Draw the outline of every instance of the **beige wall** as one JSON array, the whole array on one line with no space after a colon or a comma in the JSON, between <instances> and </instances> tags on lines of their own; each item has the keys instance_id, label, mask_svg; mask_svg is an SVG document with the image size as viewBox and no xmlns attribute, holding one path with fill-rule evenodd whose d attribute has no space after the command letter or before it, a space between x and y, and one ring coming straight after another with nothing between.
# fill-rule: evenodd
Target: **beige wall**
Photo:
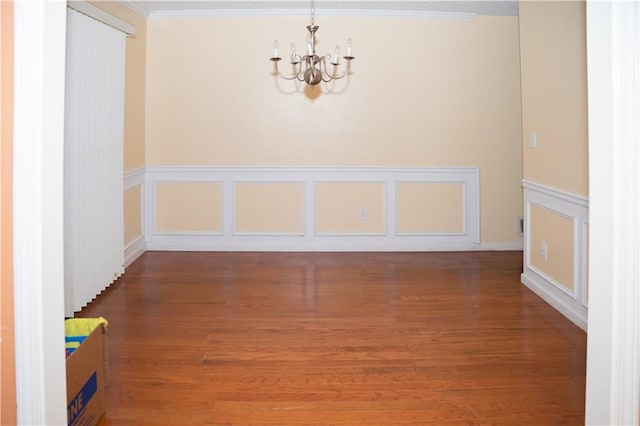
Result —
<instances>
[{"instance_id":1,"label":"beige wall","mask_svg":"<svg viewBox=\"0 0 640 426\"><path fill-rule=\"evenodd\" d=\"M587 100L586 49L586 7L583 1L526 2L520 2L520 30L522 81L523 178L529 180L578 195L588 196ZM537 132L537 149L529 148L529 132Z\"/></svg>"},{"instance_id":2,"label":"beige wall","mask_svg":"<svg viewBox=\"0 0 640 426\"><path fill-rule=\"evenodd\" d=\"M517 242L516 218L522 214L521 187L522 165L518 21L516 17L479 17L470 21L386 18L324 17L319 20L319 50L329 52L351 36L355 59L348 87L336 85L341 94L288 94L291 85L274 79L270 60L273 39L279 39L281 52L287 56L291 40L301 49L307 18L243 17L151 18L147 24L146 164L152 166L238 165L329 166L480 166L481 185L481 242Z\"/></svg>"},{"instance_id":3,"label":"beige wall","mask_svg":"<svg viewBox=\"0 0 640 426\"><path fill-rule=\"evenodd\" d=\"M1 1L0 6L1 61L0 74L0 110L1 114L0 127L1 142L0 147L0 327L1 333L0 348L0 424L5 425L16 424L16 396L14 328L13 285L13 222L12 205L13 165L12 157L13 135L13 44L14 39L13 24L13 1Z\"/></svg>"},{"instance_id":4,"label":"beige wall","mask_svg":"<svg viewBox=\"0 0 640 426\"><path fill-rule=\"evenodd\" d=\"M138 186L125 191L123 203L124 213L125 230L124 239L125 243L133 241L142 235L142 213L141 204L142 192L141 187Z\"/></svg>"},{"instance_id":5,"label":"beige wall","mask_svg":"<svg viewBox=\"0 0 640 426\"><path fill-rule=\"evenodd\" d=\"M522 78L523 174L525 180L546 186L558 191L588 197L587 83L586 78L586 5L581 1L561 2L520 2L520 35ZM574 247L574 235L571 223L561 214L553 211L553 206L545 206L546 210L533 209L530 219L530 247L532 264L569 289L573 289L574 260L571 255L582 247ZM539 255L539 244L545 240L549 245L548 258L544 262ZM530 148L529 132L537 132L537 148Z\"/></svg>"},{"instance_id":6,"label":"beige wall","mask_svg":"<svg viewBox=\"0 0 640 426\"><path fill-rule=\"evenodd\" d=\"M124 192L123 206L124 232L124 243L126 247L138 240L143 234L143 195L142 186L136 186L130 189L129 189Z\"/></svg>"}]
</instances>

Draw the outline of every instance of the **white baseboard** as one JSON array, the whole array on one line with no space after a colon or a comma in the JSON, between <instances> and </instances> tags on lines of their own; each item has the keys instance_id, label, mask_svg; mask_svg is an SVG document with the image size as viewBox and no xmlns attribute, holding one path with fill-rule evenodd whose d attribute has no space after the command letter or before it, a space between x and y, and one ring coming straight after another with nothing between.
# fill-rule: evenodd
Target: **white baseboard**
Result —
<instances>
[{"instance_id":1,"label":"white baseboard","mask_svg":"<svg viewBox=\"0 0 640 426\"><path fill-rule=\"evenodd\" d=\"M484 251L523 251L523 241L518 242L492 242L482 243L478 246L477 250Z\"/></svg>"},{"instance_id":2,"label":"white baseboard","mask_svg":"<svg viewBox=\"0 0 640 426\"><path fill-rule=\"evenodd\" d=\"M397 252L408 251L423 252L448 251L517 251L522 250L522 243L499 243L477 244L461 242L457 243L409 241L390 240L383 237L348 237L342 240L333 237L322 240L316 236L313 240L302 237L261 237L249 236L242 238L227 239L223 237L186 236L156 236L146 244L148 250L171 251L248 251L313 252L331 252L350 251L377 252L392 251Z\"/></svg>"},{"instance_id":3,"label":"white baseboard","mask_svg":"<svg viewBox=\"0 0 640 426\"><path fill-rule=\"evenodd\" d=\"M587 330L587 310L583 305L575 303L575 300L556 288L554 285L530 270L526 270L521 276L521 282L545 301L552 306L579 327L585 331Z\"/></svg>"},{"instance_id":4,"label":"white baseboard","mask_svg":"<svg viewBox=\"0 0 640 426\"><path fill-rule=\"evenodd\" d=\"M131 242L125 247L124 254L124 266L125 268L130 265L147 250L147 245L142 235L136 239Z\"/></svg>"}]
</instances>

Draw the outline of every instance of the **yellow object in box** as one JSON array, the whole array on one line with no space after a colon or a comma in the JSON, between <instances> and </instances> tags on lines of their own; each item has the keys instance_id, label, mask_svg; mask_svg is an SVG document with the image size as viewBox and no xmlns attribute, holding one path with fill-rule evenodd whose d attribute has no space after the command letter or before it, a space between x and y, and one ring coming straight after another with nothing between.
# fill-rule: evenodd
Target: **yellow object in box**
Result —
<instances>
[{"instance_id":1,"label":"yellow object in box","mask_svg":"<svg viewBox=\"0 0 640 426\"><path fill-rule=\"evenodd\" d=\"M93 426L97 424L105 411L105 388L108 376L108 365L106 353L106 329L107 321L103 318L93 318L89 319L71 319L65 321L65 331L72 337L80 336L85 332L89 332L67 358L66 363L67 403L67 418L69 426Z\"/></svg>"},{"instance_id":2,"label":"yellow object in box","mask_svg":"<svg viewBox=\"0 0 640 426\"><path fill-rule=\"evenodd\" d=\"M66 355L67 357L90 335L93 330L101 324L105 327L109 324L106 319L102 317L96 318L73 318L65 320L65 341Z\"/></svg>"}]
</instances>

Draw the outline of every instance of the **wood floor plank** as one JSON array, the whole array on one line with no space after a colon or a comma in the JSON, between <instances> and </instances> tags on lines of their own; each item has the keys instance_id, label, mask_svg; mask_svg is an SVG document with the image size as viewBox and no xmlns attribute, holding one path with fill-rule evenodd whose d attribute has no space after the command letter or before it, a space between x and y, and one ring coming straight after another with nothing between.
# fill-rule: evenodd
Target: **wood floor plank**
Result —
<instances>
[{"instance_id":1,"label":"wood floor plank","mask_svg":"<svg viewBox=\"0 0 640 426\"><path fill-rule=\"evenodd\" d=\"M79 314L85 317L104 316L109 320L108 343L111 382L107 389L107 411L100 426L117 425L420 425L528 425L583 424L587 335L521 284L522 252L417 253L263 253L147 252L127 269L127 273Z\"/></svg>"}]
</instances>

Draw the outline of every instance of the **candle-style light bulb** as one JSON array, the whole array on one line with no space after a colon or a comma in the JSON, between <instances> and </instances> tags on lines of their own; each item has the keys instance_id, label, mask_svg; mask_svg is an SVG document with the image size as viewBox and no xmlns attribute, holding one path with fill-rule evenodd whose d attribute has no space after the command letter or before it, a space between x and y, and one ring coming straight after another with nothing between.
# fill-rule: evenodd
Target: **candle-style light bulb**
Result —
<instances>
[{"instance_id":1,"label":"candle-style light bulb","mask_svg":"<svg viewBox=\"0 0 640 426\"><path fill-rule=\"evenodd\" d=\"M279 57L278 46L279 48L278 41L276 40L274 40L273 49L273 56L271 56L275 58Z\"/></svg>"},{"instance_id":2,"label":"candle-style light bulb","mask_svg":"<svg viewBox=\"0 0 640 426\"><path fill-rule=\"evenodd\" d=\"M339 52L339 45L337 45L335 49L334 54L332 59L332 63L335 64L339 63L338 62Z\"/></svg>"},{"instance_id":3,"label":"candle-style light bulb","mask_svg":"<svg viewBox=\"0 0 640 426\"><path fill-rule=\"evenodd\" d=\"M346 56L351 58L352 54L351 44L352 45L351 39L350 37L347 41L347 45Z\"/></svg>"},{"instance_id":4,"label":"candle-style light bulb","mask_svg":"<svg viewBox=\"0 0 640 426\"><path fill-rule=\"evenodd\" d=\"M291 43L291 62L294 63L295 63L297 58L296 57L296 48L294 43Z\"/></svg>"}]
</instances>

